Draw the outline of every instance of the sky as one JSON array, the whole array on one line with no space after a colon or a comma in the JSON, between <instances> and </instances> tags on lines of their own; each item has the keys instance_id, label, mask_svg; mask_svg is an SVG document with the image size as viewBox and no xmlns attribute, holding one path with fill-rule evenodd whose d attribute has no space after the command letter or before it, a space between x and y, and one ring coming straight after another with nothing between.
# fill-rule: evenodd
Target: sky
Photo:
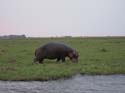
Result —
<instances>
[{"instance_id":1,"label":"sky","mask_svg":"<svg viewBox=\"0 0 125 93\"><path fill-rule=\"evenodd\" d=\"M16 35L25 34L26 36L33 37L41 37L62 36L125 36L125 0L0 0L0 35L18 34Z\"/></svg>"}]
</instances>

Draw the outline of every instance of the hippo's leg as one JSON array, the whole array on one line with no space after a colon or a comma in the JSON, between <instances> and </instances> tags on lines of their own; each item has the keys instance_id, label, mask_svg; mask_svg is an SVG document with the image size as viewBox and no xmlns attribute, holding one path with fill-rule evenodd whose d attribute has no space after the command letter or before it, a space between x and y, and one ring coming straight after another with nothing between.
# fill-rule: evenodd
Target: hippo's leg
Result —
<instances>
[{"instance_id":1,"label":"hippo's leg","mask_svg":"<svg viewBox=\"0 0 125 93\"><path fill-rule=\"evenodd\" d=\"M33 61L35 64L37 61L37 59L35 57Z\"/></svg>"},{"instance_id":2,"label":"hippo's leg","mask_svg":"<svg viewBox=\"0 0 125 93\"><path fill-rule=\"evenodd\" d=\"M42 64L43 64L43 60L45 59L39 59L39 63Z\"/></svg>"},{"instance_id":3,"label":"hippo's leg","mask_svg":"<svg viewBox=\"0 0 125 93\"><path fill-rule=\"evenodd\" d=\"M65 57L64 57L61 59L63 63L64 61L65 63Z\"/></svg>"},{"instance_id":4,"label":"hippo's leg","mask_svg":"<svg viewBox=\"0 0 125 93\"><path fill-rule=\"evenodd\" d=\"M62 58L57 58L57 61L55 62L59 62L61 59Z\"/></svg>"}]
</instances>

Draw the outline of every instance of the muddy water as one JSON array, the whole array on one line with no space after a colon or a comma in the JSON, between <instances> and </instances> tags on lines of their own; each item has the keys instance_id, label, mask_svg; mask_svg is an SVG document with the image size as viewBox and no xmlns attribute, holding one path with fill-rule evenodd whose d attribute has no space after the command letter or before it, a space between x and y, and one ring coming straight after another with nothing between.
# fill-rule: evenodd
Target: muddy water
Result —
<instances>
[{"instance_id":1,"label":"muddy water","mask_svg":"<svg viewBox=\"0 0 125 93\"><path fill-rule=\"evenodd\" d=\"M125 93L125 75L117 75L101 76L84 76L78 75L70 79L64 80L49 81L45 82L34 81L26 82L20 82L0 81L0 93Z\"/></svg>"}]
</instances>

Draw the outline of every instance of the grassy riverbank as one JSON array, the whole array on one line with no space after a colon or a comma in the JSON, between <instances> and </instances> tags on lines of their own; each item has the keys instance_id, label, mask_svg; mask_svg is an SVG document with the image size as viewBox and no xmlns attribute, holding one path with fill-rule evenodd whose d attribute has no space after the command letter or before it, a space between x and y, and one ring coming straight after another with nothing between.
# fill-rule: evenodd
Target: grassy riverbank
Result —
<instances>
[{"instance_id":1,"label":"grassy riverbank","mask_svg":"<svg viewBox=\"0 0 125 93\"><path fill-rule=\"evenodd\" d=\"M51 80L56 79L69 77L71 76L79 73L84 74L96 75L97 74L125 74L125 37L110 38L108 37L106 38L51 38L23 39L22 39L0 40L0 80ZM80 59L78 64L71 63L71 62L68 58L65 63L58 63L54 60L46 60L45 59L44 64L31 64L33 63L34 53L35 48L36 48L42 44L52 41L63 42L74 48L78 51L80 55Z\"/></svg>"}]
</instances>

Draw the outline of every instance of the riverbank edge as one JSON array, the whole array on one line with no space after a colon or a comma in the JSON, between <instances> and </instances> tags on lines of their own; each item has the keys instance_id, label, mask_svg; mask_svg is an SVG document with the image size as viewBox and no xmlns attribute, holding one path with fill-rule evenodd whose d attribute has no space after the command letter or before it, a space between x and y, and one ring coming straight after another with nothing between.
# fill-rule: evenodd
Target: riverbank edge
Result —
<instances>
[{"instance_id":1,"label":"riverbank edge","mask_svg":"<svg viewBox=\"0 0 125 93\"><path fill-rule=\"evenodd\" d=\"M108 76L117 75L115 76L120 75L125 75L125 74L87 74L79 73L69 76L63 77L57 78L59 77L52 79L54 78L46 79L41 79L43 78L39 79L27 79L13 80L6 80L2 79L4 80L0 79L0 81L13 82L13 81L16 82L21 82L19 81L26 82L39 81L43 82L48 81L64 80L66 80L71 79L79 75L80 76L84 76L82 77L87 76Z\"/></svg>"}]
</instances>

